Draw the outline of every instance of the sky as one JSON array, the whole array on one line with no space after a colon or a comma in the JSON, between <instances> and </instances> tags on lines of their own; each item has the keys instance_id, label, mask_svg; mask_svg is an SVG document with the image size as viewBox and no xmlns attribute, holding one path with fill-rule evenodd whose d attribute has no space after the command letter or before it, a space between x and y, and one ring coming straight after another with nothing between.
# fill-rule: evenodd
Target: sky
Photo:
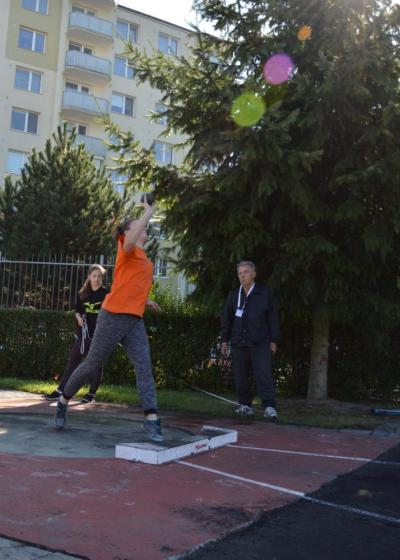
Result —
<instances>
[{"instance_id":1,"label":"sky","mask_svg":"<svg viewBox=\"0 0 400 560\"><path fill-rule=\"evenodd\" d=\"M184 27L188 27L188 22L195 22L195 13L191 10L192 4L192 0L173 0L169 1L161 0L118 0L119 4L159 18Z\"/></svg>"},{"instance_id":2,"label":"sky","mask_svg":"<svg viewBox=\"0 0 400 560\"><path fill-rule=\"evenodd\" d=\"M159 18L184 27L188 27L188 23L190 22L194 23L196 19L195 12L191 10L193 0L173 0L169 1L163 0L118 0L118 3L139 11ZM212 26L208 23L202 23L201 28L205 31L212 33ZM393 4L400 4L400 0L393 0Z\"/></svg>"}]
</instances>

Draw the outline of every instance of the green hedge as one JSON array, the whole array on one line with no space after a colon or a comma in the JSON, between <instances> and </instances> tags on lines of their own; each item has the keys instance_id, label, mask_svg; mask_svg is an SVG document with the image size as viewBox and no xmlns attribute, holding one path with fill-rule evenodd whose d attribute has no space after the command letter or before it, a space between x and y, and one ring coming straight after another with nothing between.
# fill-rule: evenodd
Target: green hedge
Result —
<instances>
[{"instance_id":1,"label":"green hedge","mask_svg":"<svg viewBox=\"0 0 400 560\"><path fill-rule=\"evenodd\" d=\"M62 372L68 351L73 343L74 321L73 314L66 314L53 311L7 310L0 310L0 372L2 376L11 376L44 379L48 379Z\"/></svg>"},{"instance_id":2,"label":"green hedge","mask_svg":"<svg viewBox=\"0 0 400 560\"><path fill-rule=\"evenodd\" d=\"M329 350L328 379L328 394L330 398L348 401L376 400L400 402L400 329L382 328L378 335L367 328L361 332L363 325L358 323L351 329L333 329ZM284 324L282 337L281 350L274 359L275 376L279 394L287 396L306 396L311 346L311 338L307 326Z\"/></svg>"},{"instance_id":3,"label":"green hedge","mask_svg":"<svg viewBox=\"0 0 400 560\"><path fill-rule=\"evenodd\" d=\"M222 360L217 348L219 322L216 317L178 302L164 300L160 302L165 311L161 313L147 313L145 318L150 344L155 378L158 387L181 389L189 385L194 385L219 392L233 387L230 363ZM74 322L73 313L31 310L0 310L0 376L49 380L62 375L69 351L74 341ZM387 333L379 339L355 332L341 332L331 338L328 388L330 397L348 400L359 400L372 398L397 401L399 397L400 332ZM306 390L311 340L306 326L284 324L282 340L279 351L274 359L274 369L279 394L286 396L305 396ZM118 346L105 367L103 380L108 383L129 384L134 383L134 372L122 348Z\"/></svg>"},{"instance_id":4,"label":"green hedge","mask_svg":"<svg viewBox=\"0 0 400 560\"><path fill-rule=\"evenodd\" d=\"M339 399L346 400L358 400L369 399L400 401L400 330L396 328L388 328L384 326L378 326L374 329L368 329L368 325L358 324L352 330L344 331L333 335L330 350L328 390L330 394ZM363 332L355 328L361 329L365 327Z\"/></svg>"},{"instance_id":5,"label":"green hedge","mask_svg":"<svg viewBox=\"0 0 400 560\"><path fill-rule=\"evenodd\" d=\"M4 310L0 311L0 376L7 376L48 380L62 375L69 351L74 341L74 314L51 311L25 310ZM212 348L217 338L219 325L217 319L199 313L191 315L186 313L182 309L174 312L150 313L146 314L145 320L148 333L155 378L158 387L181 388L188 384L208 385L209 370L207 366ZM105 367L103 382L124 383L134 382L134 372L122 347L118 346ZM217 384L221 385L216 378Z\"/></svg>"}]
</instances>

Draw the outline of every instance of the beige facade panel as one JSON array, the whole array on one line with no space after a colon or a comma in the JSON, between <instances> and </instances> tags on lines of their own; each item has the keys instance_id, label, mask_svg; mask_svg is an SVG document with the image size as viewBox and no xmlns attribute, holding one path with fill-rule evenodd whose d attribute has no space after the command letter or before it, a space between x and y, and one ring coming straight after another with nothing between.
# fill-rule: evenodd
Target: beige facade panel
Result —
<instances>
[{"instance_id":1,"label":"beige facade panel","mask_svg":"<svg viewBox=\"0 0 400 560\"><path fill-rule=\"evenodd\" d=\"M6 57L28 65L33 65L46 69L56 70L57 66L60 37L59 32L63 5L62 1L57 2L49 1L49 7L47 15L28 10L22 7L21 0L8 0L10 4L7 33ZM29 32L33 32L34 36L33 41L33 47L39 49L41 45L41 35L44 35L44 45L43 52L37 52L28 48L22 48L20 44L29 45ZM25 31L25 36L21 36L21 31Z\"/></svg>"},{"instance_id":2,"label":"beige facade panel","mask_svg":"<svg viewBox=\"0 0 400 560\"><path fill-rule=\"evenodd\" d=\"M158 50L160 46L166 45L168 42L164 42L160 45L160 35L169 40L170 53L179 56L187 53L187 45L190 41L190 31L186 29L174 25L159 19L119 6L117 12L117 19L129 22L137 26L137 44L140 48L144 48L149 52L152 50ZM119 41L117 36L117 53L123 50L123 42ZM175 46L174 41L176 42L177 51L173 52Z\"/></svg>"}]
</instances>

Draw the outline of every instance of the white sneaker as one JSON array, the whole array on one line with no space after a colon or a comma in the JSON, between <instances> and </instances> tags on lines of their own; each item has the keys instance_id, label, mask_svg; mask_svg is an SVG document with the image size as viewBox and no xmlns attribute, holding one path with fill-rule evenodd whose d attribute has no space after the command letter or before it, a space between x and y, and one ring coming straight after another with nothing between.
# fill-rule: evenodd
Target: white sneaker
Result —
<instances>
[{"instance_id":1,"label":"white sneaker","mask_svg":"<svg viewBox=\"0 0 400 560\"><path fill-rule=\"evenodd\" d=\"M264 416L269 419L272 420L277 420L278 416L276 409L273 407L266 407L265 409Z\"/></svg>"},{"instance_id":2,"label":"white sneaker","mask_svg":"<svg viewBox=\"0 0 400 560\"><path fill-rule=\"evenodd\" d=\"M235 413L240 414L238 415L249 416L254 415L255 413L254 409L252 407L245 405L240 405L235 411Z\"/></svg>"}]
</instances>

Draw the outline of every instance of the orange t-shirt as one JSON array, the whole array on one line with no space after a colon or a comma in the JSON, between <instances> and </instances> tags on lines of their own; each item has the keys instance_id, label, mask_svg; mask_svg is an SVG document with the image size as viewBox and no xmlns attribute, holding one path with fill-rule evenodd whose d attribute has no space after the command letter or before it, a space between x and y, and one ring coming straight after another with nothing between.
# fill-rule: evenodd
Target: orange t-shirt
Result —
<instances>
[{"instance_id":1,"label":"orange t-shirt","mask_svg":"<svg viewBox=\"0 0 400 560\"><path fill-rule=\"evenodd\" d=\"M137 246L130 253L123 251L124 236L120 236L118 243L117 254L113 280L110 292L106 297L101 308L113 313L123 313L136 315L142 317L151 287L153 278L153 267L152 262L148 259L144 250Z\"/></svg>"}]
</instances>

